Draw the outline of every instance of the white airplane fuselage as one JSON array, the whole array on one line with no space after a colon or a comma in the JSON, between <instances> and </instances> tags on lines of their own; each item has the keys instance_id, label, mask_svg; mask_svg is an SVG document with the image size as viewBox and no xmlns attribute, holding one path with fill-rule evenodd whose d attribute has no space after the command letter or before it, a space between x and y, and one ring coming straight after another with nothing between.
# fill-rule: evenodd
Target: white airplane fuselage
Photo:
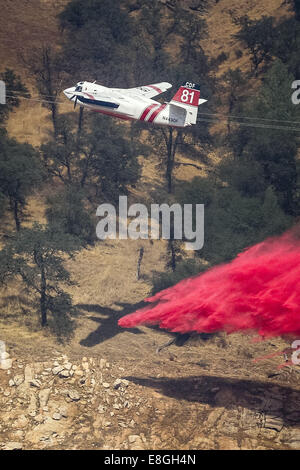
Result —
<instances>
[{"instance_id":1,"label":"white airplane fuselage","mask_svg":"<svg viewBox=\"0 0 300 470\"><path fill-rule=\"evenodd\" d=\"M182 128L194 124L193 119L188 116L195 113L189 112L189 105L185 103L183 104L161 103L141 94L144 89L145 93L149 92L149 87L153 88L156 95L164 92L153 85L141 87L136 91L133 89L128 90L124 89L108 88L98 84L89 82L79 82L76 87L69 88L63 91L67 98L80 106L87 108L95 112L125 120L138 120L155 124ZM191 111L194 106L190 105Z\"/></svg>"}]
</instances>

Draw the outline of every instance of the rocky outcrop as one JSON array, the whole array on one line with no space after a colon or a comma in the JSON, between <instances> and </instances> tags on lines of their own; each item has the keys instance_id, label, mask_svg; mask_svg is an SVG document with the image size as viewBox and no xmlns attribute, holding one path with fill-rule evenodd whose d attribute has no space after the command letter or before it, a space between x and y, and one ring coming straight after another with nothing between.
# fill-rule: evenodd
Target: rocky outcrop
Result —
<instances>
[{"instance_id":1,"label":"rocky outcrop","mask_svg":"<svg viewBox=\"0 0 300 470\"><path fill-rule=\"evenodd\" d=\"M242 400L235 388L228 385L211 386L204 379L192 386L193 392L190 397L184 395L180 400L166 390L162 393L124 377L124 369L115 364L111 364L104 358L85 357L80 360L61 355L46 362L26 363L19 359L12 361L10 368L0 370L0 449L12 450L29 449L218 449L300 449L300 393L291 390L289 397L283 395L278 387L273 388L245 391Z\"/></svg>"}]
</instances>

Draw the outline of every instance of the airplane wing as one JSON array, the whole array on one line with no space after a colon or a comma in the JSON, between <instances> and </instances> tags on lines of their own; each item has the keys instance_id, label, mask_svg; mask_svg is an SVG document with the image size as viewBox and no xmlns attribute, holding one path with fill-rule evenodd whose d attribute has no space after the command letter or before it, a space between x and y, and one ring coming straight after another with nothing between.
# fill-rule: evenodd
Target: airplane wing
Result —
<instances>
[{"instance_id":1,"label":"airplane wing","mask_svg":"<svg viewBox=\"0 0 300 470\"><path fill-rule=\"evenodd\" d=\"M169 83L165 82L160 82L162 83L159 83L133 88L121 90L124 94L128 94L130 96L134 95L138 95L143 96L148 98L152 98L163 93L173 86Z\"/></svg>"}]
</instances>

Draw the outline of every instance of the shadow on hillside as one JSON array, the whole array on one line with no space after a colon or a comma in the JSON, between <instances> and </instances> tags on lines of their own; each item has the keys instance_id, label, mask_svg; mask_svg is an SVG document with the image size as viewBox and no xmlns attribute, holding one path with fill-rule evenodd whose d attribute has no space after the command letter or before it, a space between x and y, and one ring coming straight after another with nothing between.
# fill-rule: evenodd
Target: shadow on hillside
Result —
<instances>
[{"instance_id":1,"label":"shadow on hillside","mask_svg":"<svg viewBox=\"0 0 300 470\"><path fill-rule=\"evenodd\" d=\"M36 302L29 297L19 294L9 295L5 296L0 299L0 309L6 308L1 313L2 318L13 319L17 319L21 316L31 316L32 311L36 309Z\"/></svg>"},{"instance_id":2,"label":"shadow on hillside","mask_svg":"<svg viewBox=\"0 0 300 470\"><path fill-rule=\"evenodd\" d=\"M99 324L96 330L92 332L85 338L80 341L80 345L87 347L92 347L105 341L117 335L127 331L128 332L136 334L143 334L143 332L137 328L127 328L125 329L118 326L118 320L122 317L139 309L145 306L145 302L140 302L136 304L118 303L122 308L121 310L117 310L107 307L103 307L97 304L77 304L76 307L87 312L99 314L99 316L90 316L89 319Z\"/></svg>"},{"instance_id":3,"label":"shadow on hillside","mask_svg":"<svg viewBox=\"0 0 300 470\"><path fill-rule=\"evenodd\" d=\"M281 418L284 424L293 425L299 425L300 421L300 391L284 386L272 384L267 382L235 379L216 376L197 376L173 378L163 377L157 378L151 377L145 378L128 376L130 377L123 377L136 384L154 389L166 396L180 400L205 404L215 407L223 407L229 409L235 409L239 406L246 408L255 412L264 412Z\"/></svg>"}]
</instances>

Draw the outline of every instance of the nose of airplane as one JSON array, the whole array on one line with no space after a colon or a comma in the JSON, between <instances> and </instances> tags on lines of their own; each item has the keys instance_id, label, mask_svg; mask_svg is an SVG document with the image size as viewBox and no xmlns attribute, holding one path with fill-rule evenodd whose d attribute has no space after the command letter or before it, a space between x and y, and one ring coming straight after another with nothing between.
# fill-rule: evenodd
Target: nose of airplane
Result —
<instances>
[{"instance_id":1,"label":"nose of airplane","mask_svg":"<svg viewBox=\"0 0 300 470\"><path fill-rule=\"evenodd\" d=\"M75 87L72 87L65 89L63 92L68 99L71 99L74 94L75 90Z\"/></svg>"}]
</instances>

